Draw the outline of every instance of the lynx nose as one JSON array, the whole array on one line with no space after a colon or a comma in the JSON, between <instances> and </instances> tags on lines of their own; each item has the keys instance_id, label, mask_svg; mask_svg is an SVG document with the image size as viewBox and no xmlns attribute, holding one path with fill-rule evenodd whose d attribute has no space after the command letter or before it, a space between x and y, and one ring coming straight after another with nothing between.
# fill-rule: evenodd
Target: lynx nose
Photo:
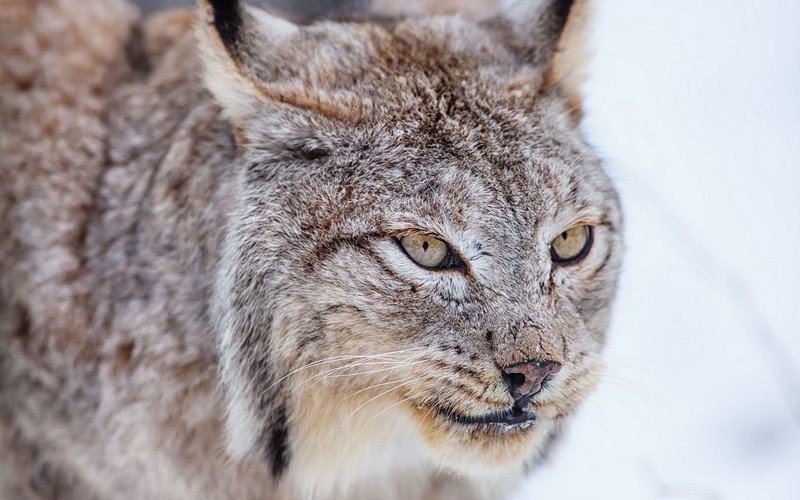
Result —
<instances>
[{"instance_id":1,"label":"lynx nose","mask_svg":"<svg viewBox=\"0 0 800 500\"><path fill-rule=\"evenodd\" d=\"M544 380L549 375L558 372L562 366L560 363L553 361L543 361L530 360L509 366L503 369L503 377L507 383L510 392L515 401L519 403L520 401L532 396L540 391Z\"/></svg>"}]
</instances>

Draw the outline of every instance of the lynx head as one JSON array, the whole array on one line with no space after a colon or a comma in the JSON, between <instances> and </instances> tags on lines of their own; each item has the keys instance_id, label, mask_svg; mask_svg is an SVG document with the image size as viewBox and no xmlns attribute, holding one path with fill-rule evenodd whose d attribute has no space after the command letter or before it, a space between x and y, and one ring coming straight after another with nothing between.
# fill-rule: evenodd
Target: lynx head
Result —
<instances>
[{"instance_id":1,"label":"lynx head","mask_svg":"<svg viewBox=\"0 0 800 500\"><path fill-rule=\"evenodd\" d=\"M205 2L198 32L207 86L223 109L238 139L237 178L214 302L223 392L227 398L227 449L233 457L263 457L276 478L303 477L315 491L343 485L360 471L400 464L394 453L459 474L490 475L533 459L550 436L557 421L569 414L595 385L622 251L620 210L614 189L578 130L578 101L565 54L576 7L566 0L521 0L510 9L480 22L453 15L372 22L319 22L301 26L235 2Z\"/></svg>"}]
</instances>

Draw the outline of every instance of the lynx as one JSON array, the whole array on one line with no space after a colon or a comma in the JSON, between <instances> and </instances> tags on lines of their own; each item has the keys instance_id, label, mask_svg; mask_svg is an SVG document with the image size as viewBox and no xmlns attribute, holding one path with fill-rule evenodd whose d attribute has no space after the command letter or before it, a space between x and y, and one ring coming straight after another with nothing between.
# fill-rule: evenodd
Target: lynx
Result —
<instances>
[{"instance_id":1,"label":"lynx","mask_svg":"<svg viewBox=\"0 0 800 500\"><path fill-rule=\"evenodd\" d=\"M522 478L542 459L567 419L596 385L622 253L621 210L610 180L579 130L583 3L564 0L521 0L482 19L455 14L321 20L302 25L236 1L201 1L197 9L172 11L144 19L123 0L5 0L0 15L0 486L3 498L121 499L315 499L501 498L514 493Z\"/></svg>"}]
</instances>

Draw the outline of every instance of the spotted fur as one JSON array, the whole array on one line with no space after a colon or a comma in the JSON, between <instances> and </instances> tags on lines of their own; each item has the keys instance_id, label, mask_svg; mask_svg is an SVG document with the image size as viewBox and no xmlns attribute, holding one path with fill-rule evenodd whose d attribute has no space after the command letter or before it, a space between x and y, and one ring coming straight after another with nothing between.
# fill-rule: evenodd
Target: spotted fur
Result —
<instances>
[{"instance_id":1,"label":"spotted fur","mask_svg":"<svg viewBox=\"0 0 800 500\"><path fill-rule=\"evenodd\" d=\"M549 447L564 420L596 385L622 251L620 207L614 189L578 128L579 109L569 42L583 3L561 0L521 0L505 11L475 19L453 14L366 21L321 21L301 26L236 2L201 2L197 10L173 11L143 20L123 0L12 0L0 13L0 440L0 496L11 498L498 498L507 494ZM526 407L537 417L530 427L462 424L458 418L507 411L513 403L501 369L534 358L564 365ZM421 268L403 252L398 238L420 232L436 235L459 254L463 267L438 271ZM552 263L549 242L578 223L594 226L594 245L585 260L567 267Z\"/></svg>"}]
</instances>

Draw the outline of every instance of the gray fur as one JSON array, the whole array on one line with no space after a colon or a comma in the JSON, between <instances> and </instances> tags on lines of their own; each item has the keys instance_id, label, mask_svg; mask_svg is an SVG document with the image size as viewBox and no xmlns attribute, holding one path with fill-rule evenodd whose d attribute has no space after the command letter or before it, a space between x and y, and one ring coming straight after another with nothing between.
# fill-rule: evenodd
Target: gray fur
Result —
<instances>
[{"instance_id":1,"label":"gray fur","mask_svg":"<svg viewBox=\"0 0 800 500\"><path fill-rule=\"evenodd\" d=\"M75 0L24 1L0 15L0 233L0 442L0 491L10 498L45 498L57 490L62 498L496 498L507 493L552 440L559 425L595 385L622 252L621 216L616 193L578 129L575 97L549 56L565 42L546 2L533 2L482 22L458 16L433 16L375 22L319 22L303 27L245 8L235 44L218 37L211 5L142 20L121 0L97 0L75 10ZM512 402L499 368L530 359L555 360L565 367L530 404L538 419L532 429L464 428L445 414L479 415L508 408ZM395 238L417 231L438 235L463 256L468 270L425 271L403 254ZM556 267L550 259L549 242L577 222L595 225L595 243L587 259L573 266Z\"/></svg>"}]
</instances>

